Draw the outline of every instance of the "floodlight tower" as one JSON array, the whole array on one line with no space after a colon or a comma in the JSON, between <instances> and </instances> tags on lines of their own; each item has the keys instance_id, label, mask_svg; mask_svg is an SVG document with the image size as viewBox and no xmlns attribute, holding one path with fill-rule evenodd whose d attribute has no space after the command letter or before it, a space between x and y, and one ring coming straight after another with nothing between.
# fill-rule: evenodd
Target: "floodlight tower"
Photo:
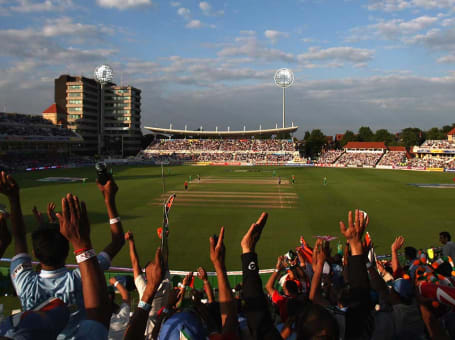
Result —
<instances>
[{"instance_id":1,"label":"floodlight tower","mask_svg":"<svg viewBox=\"0 0 455 340\"><path fill-rule=\"evenodd\" d=\"M285 88L289 87L293 84L294 80L294 76L293 72L289 69L285 68L280 68L282 69L277 70L274 77L275 84L283 89L283 128L285 128Z\"/></svg>"},{"instance_id":2,"label":"floodlight tower","mask_svg":"<svg viewBox=\"0 0 455 340\"><path fill-rule=\"evenodd\" d=\"M104 86L108 83L112 81L113 77L113 70L108 64L104 64L96 67L94 73L96 81L100 84L101 88L100 105L100 115L98 121L98 155L101 155L102 149L104 142Z\"/></svg>"}]
</instances>

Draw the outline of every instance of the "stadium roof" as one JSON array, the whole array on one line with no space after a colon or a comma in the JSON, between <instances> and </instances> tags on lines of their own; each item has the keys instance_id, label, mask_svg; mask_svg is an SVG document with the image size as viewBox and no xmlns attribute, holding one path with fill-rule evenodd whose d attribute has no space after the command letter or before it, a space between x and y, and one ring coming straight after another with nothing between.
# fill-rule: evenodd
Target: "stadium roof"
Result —
<instances>
[{"instance_id":1,"label":"stadium roof","mask_svg":"<svg viewBox=\"0 0 455 340\"><path fill-rule=\"evenodd\" d=\"M188 130L168 129L153 127L143 127L146 129L156 134L171 135L189 136L210 137L241 137L263 135L269 136L278 134L283 133L291 133L295 132L298 128L298 126L291 126L293 127L281 128L270 129L250 130L228 131L200 131Z\"/></svg>"},{"instance_id":2,"label":"stadium roof","mask_svg":"<svg viewBox=\"0 0 455 340\"><path fill-rule=\"evenodd\" d=\"M390 146L388 147L389 151L400 151L405 152L407 151L405 147L403 146Z\"/></svg>"},{"instance_id":3,"label":"stadium roof","mask_svg":"<svg viewBox=\"0 0 455 340\"><path fill-rule=\"evenodd\" d=\"M386 144L385 146L384 142L348 142L345 146L344 148L347 149L387 149Z\"/></svg>"},{"instance_id":4,"label":"stadium roof","mask_svg":"<svg viewBox=\"0 0 455 340\"><path fill-rule=\"evenodd\" d=\"M453 129L449 131L447 135L455 135L455 128L453 128Z\"/></svg>"}]
</instances>

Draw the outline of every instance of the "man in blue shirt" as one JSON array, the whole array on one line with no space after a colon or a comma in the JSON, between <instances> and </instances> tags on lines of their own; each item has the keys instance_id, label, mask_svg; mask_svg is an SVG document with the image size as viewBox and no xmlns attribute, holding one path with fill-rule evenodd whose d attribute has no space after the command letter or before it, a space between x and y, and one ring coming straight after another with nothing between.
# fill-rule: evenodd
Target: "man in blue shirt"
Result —
<instances>
[{"instance_id":1,"label":"man in blue shirt","mask_svg":"<svg viewBox=\"0 0 455 340\"><path fill-rule=\"evenodd\" d=\"M70 308L71 315L67 326L57 339L65 339L74 337L82 320L85 319L85 312L82 291L81 274L79 270L69 271L65 266L69 250L68 240L60 234L58 225L53 228L39 229L32 234L32 240L34 254L39 261L42 269L40 273L35 272L32 267L31 258L29 254L26 239L26 229L21 210L19 187L12 177L1 171L0 178L0 193L7 195L11 208L11 215L12 231L15 247L15 254L11 263L11 278L24 310L29 310L50 297L57 297L64 301ZM115 199L118 188L112 178L105 185L97 184L103 195L109 218L112 240L104 250L98 254L98 261L102 270L108 269L112 260L122 247L124 243L123 229L117 211ZM85 249L75 249L75 254L79 251L85 251Z\"/></svg>"}]
</instances>

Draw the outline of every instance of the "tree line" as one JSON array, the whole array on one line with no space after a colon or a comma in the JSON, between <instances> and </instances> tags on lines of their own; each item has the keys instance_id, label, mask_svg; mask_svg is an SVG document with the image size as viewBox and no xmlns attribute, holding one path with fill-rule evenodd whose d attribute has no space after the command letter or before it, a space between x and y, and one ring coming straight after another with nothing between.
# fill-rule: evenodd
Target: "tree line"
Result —
<instances>
[{"instance_id":1,"label":"tree line","mask_svg":"<svg viewBox=\"0 0 455 340\"><path fill-rule=\"evenodd\" d=\"M388 146L404 146L409 150L412 146L421 144L426 140L436 140L447 139L447 133L455 127L455 122L451 125L444 125L442 128L434 127L426 131L418 128L410 127L403 129L397 133L392 133L385 129L380 129L374 132L367 126L363 126L355 133L350 130L346 130L343 135L342 139L338 141L334 140L330 143L326 135L319 129L314 129L311 131L306 131L303 139L300 144L300 148L306 157L315 157L324 149L336 149L343 148L347 143L352 141L369 142L384 142Z\"/></svg>"}]
</instances>

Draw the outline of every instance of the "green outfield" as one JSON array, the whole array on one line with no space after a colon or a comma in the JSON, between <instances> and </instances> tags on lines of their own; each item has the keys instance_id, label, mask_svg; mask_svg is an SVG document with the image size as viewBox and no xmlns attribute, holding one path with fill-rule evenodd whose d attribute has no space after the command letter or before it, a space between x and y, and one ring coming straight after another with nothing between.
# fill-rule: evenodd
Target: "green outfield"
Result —
<instances>
[{"instance_id":1,"label":"green outfield","mask_svg":"<svg viewBox=\"0 0 455 340\"><path fill-rule=\"evenodd\" d=\"M160 167L125 167L114 167L114 174L120 188L117 201L124 228L134 232L142 264L151 258L159 242L156 231L162 222L162 201L169 192L177 192L177 197L170 215L170 268L176 270L195 270L200 264L212 270L208 253L209 236L219 232L219 226L226 226L225 241L227 249L227 270L240 270L240 239L252 222L264 211L269 212L269 219L258 248L261 268L273 267L277 256L298 245L299 236L303 235L313 244L315 235L339 235L339 219L346 219L348 209L360 208L368 212L371 220L369 228L378 254L389 253L392 240L399 234L405 235L408 244L418 247L438 246L439 232L443 230L453 231L455 223L455 188L422 188L408 184L452 184L455 174L382 170L315 168L233 167L164 167L165 187L164 194ZM92 241L99 252L109 241L109 226L101 195L95 184L95 170L90 168L41 171L14 175L21 187L24 214L29 232L37 226L31 212L34 204L44 212L48 201L60 202L61 197L69 191L87 202L92 229ZM47 177L86 177L88 182L64 183L41 182L37 180ZM112 263L117 266L130 266L127 246ZM183 182L191 177L189 191L184 193ZM14 249L11 245L4 257L11 257ZM297 179L295 185L289 181L292 175ZM5 196L0 196L0 203L6 204ZM327 177L327 185L323 185L323 177ZM283 180L278 186L278 176ZM75 262L71 255L68 262ZM196 179L199 173L202 180Z\"/></svg>"}]
</instances>

